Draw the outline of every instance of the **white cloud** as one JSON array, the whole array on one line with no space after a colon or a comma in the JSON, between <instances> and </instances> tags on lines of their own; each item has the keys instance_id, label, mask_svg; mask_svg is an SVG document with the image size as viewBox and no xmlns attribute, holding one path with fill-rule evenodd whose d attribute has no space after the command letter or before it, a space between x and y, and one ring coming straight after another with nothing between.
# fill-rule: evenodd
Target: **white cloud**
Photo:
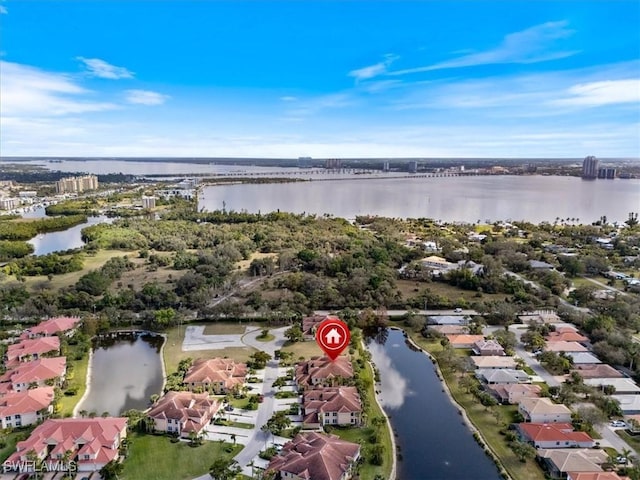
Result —
<instances>
[{"instance_id":1,"label":"white cloud","mask_svg":"<svg viewBox=\"0 0 640 480\"><path fill-rule=\"evenodd\" d=\"M559 59L574 55L577 51L554 50L556 41L569 37L575 32L567 28L568 23L564 21L556 21L534 26L519 32L508 34L498 47L481 52L473 53L446 61L426 66L389 72L389 75L402 75L429 71L482 65L515 63L516 64L527 64Z\"/></svg>"},{"instance_id":2,"label":"white cloud","mask_svg":"<svg viewBox=\"0 0 640 480\"><path fill-rule=\"evenodd\" d=\"M108 110L118 107L110 102L91 101L92 92L83 88L73 81L71 77L60 73L52 73L29 66L10 62L0 61L0 69L2 73L0 77L0 96L2 100L2 116L56 116Z\"/></svg>"},{"instance_id":3,"label":"white cloud","mask_svg":"<svg viewBox=\"0 0 640 480\"><path fill-rule=\"evenodd\" d=\"M126 102L133 104L138 104L151 106L164 104L166 100L170 98L168 95L161 94L156 92L144 90L126 90Z\"/></svg>"},{"instance_id":4,"label":"white cloud","mask_svg":"<svg viewBox=\"0 0 640 480\"><path fill-rule=\"evenodd\" d=\"M4 6L0 5L0 14L8 14L8 10Z\"/></svg>"},{"instance_id":5,"label":"white cloud","mask_svg":"<svg viewBox=\"0 0 640 480\"><path fill-rule=\"evenodd\" d=\"M552 102L552 104L563 106L579 106L592 107L615 104L632 103L636 103L640 107L640 79L624 79L620 80L599 81L574 85L567 90L565 98L558 99Z\"/></svg>"},{"instance_id":6,"label":"white cloud","mask_svg":"<svg viewBox=\"0 0 640 480\"><path fill-rule=\"evenodd\" d=\"M357 82L365 80L379 76L386 73L390 65L399 58L398 56L387 54L382 62L377 63L373 65L350 71L347 76L354 77Z\"/></svg>"},{"instance_id":7,"label":"white cloud","mask_svg":"<svg viewBox=\"0 0 640 480\"><path fill-rule=\"evenodd\" d=\"M77 57L77 60L81 61L85 66L88 72L91 76L108 79L128 79L133 78L134 74L124 67L120 67L112 65L103 60L95 58L91 58Z\"/></svg>"},{"instance_id":8,"label":"white cloud","mask_svg":"<svg viewBox=\"0 0 640 480\"><path fill-rule=\"evenodd\" d=\"M291 96L284 96L280 97L280 100L284 102L293 102L298 100L297 97Z\"/></svg>"}]
</instances>

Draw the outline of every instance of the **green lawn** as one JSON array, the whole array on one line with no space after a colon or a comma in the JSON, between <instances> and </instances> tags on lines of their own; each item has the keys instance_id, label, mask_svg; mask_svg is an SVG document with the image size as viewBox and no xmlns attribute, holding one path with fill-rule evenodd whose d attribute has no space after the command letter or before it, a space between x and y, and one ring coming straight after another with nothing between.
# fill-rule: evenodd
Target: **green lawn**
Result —
<instances>
[{"instance_id":1,"label":"green lawn","mask_svg":"<svg viewBox=\"0 0 640 480\"><path fill-rule=\"evenodd\" d=\"M273 334L267 333L267 335L263 337L262 335L258 335L256 338L258 341L263 342L269 342L274 340L275 338L275 336Z\"/></svg>"},{"instance_id":2,"label":"green lawn","mask_svg":"<svg viewBox=\"0 0 640 480\"><path fill-rule=\"evenodd\" d=\"M60 409L58 413L61 417L71 416L76 405L85 393L87 387L86 383L87 377L87 373L89 362L89 354L86 354L82 360L69 360L70 358L74 358L74 346L69 346L69 354L67 357L67 365L73 365L73 372L67 375L68 387L66 388L77 388L77 394L73 396L62 395L60 402Z\"/></svg>"},{"instance_id":3,"label":"green lawn","mask_svg":"<svg viewBox=\"0 0 640 480\"><path fill-rule=\"evenodd\" d=\"M306 341L285 345L282 349L282 351L291 352L293 353L293 361L297 362L300 357L303 357L304 359L308 359L314 356L321 356L324 354L320 348L315 341Z\"/></svg>"},{"instance_id":4,"label":"green lawn","mask_svg":"<svg viewBox=\"0 0 640 480\"><path fill-rule=\"evenodd\" d=\"M25 427L24 429L13 431L2 436L6 443L5 447L0 448L0 463L4 462L16 449L17 442L28 438L34 427L33 426L29 427Z\"/></svg>"},{"instance_id":5,"label":"green lawn","mask_svg":"<svg viewBox=\"0 0 640 480\"><path fill-rule=\"evenodd\" d=\"M191 447L185 442L171 443L168 437L151 435L130 434L131 443L129 456L124 462L124 469L121 480L187 480L207 473L211 464L220 456L233 457L243 448L239 445L225 444L218 442L206 442L198 447ZM232 452L225 452L228 447Z\"/></svg>"},{"instance_id":6,"label":"green lawn","mask_svg":"<svg viewBox=\"0 0 640 480\"><path fill-rule=\"evenodd\" d=\"M631 447L637 451L640 451L640 435L631 435L624 430L616 429L616 434L621 437L624 441L628 443L630 447Z\"/></svg>"}]
</instances>

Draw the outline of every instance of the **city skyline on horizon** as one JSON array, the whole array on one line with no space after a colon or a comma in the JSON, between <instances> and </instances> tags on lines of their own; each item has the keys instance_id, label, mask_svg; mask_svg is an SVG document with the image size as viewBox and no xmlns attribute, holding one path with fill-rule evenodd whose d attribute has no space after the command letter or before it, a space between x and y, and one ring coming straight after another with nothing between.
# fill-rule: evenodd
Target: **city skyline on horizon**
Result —
<instances>
[{"instance_id":1,"label":"city skyline on horizon","mask_svg":"<svg viewBox=\"0 0 640 480\"><path fill-rule=\"evenodd\" d=\"M6 157L213 158L296 158L300 157L358 159L581 159L591 154L603 159L638 160L640 153L640 3L630 0L577 2L510 2L506 9L502 2L309 2L80 2L0 0L4 39L0 59L0 152Z\"/></svg>"}]
</instances>

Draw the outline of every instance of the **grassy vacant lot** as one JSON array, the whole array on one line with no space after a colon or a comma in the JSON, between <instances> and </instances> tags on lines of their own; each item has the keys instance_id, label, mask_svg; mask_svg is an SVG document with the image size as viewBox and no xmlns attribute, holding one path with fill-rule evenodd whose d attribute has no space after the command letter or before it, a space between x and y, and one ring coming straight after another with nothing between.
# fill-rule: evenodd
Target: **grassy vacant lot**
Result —
<instances>
[{"instance_id":1,"label":"grassy vacant lot","mask_svg":"<svg viewBox=\"0 0 640 480\"><path fill-rule=\"evenodd\" d=\"M84 394L87 387L86 383L87 373L89 362L89 353L81 360L69 360L74 357L74 347L70 346L70 353L67 357L67 365L73 365L73 372L71 375L67 374L68 388L77 388L77 394L73 396L62 395L60 402L60 409L59 413L62 417L71 416L76 405L80 400Z\"/></svg>"},{"instance_id":2,"label":"grassy vacant lot","mask_svg":"<svg viewBox=\"0 0 640 480\"><path fill-rule=\"evenodd\" d=\"M274 253L253 252L248 260L243 260L235 264L236 269L241 270L247 270L254 259L261 259L269 257L273 258L274 263L277 259L278 254Z\"/></svg>"},{"instance_id":3,"label":"grassy vacant lot","mask_svg":"<svg viewBox=\"0 0 640 480\"><path fill-rule=\"evenodd\" d=\"M508 472L512 478L520 480L541 480L545 478L542 471L533 460L529 460L525 463L520 462L508 446L504 438L499 432L501 422L508 424L513 421L513 416L517 410L516 406L508 406L500 405L488 408L481 405L477 399L459 386L458 381L454 374L449 374L444 375L449 390L456 401L465 411L470 420L480 432L486 442L498 457L502 465ZM429 352L433 353L441 350L442 346L438 343L432 343L428 342L415 332L410 335L415 342Z\"/></svg>"},{"instance_id":4,"label":"grassy vacant lot","mask_svg":"<svg viewBox=\"0 0 640 480\"><path fill-rule=\"evenodd\" d=\"M299 342L292 344L287 345L282 348L283 351L289 352L293 352L293 360L296 361L301 357L308 359L314 356L321 356L324 354L320 348L315 341L305 341L303 342Z\"/></svg>"},{"instance_id":5,"label":"grassy vacant lot","mask_svg":"<svg viewBox=\"0 0 640 480\"><path fill-rule=\"evenodd\" d=\"M209 323L205 325L204 334L207 335L215 335L244 334L247 327L258 327L258 325L254 323L246 322L231 323L227 322L217 322L213 323Z\"/></svg>"},{"instance_id":6,"label":"grassy vacant lot","mask_svg":"<svg viewBox=\"0 0 640 480\"><path fill-rule=\"evenodd\" d=\"M131 444L129 456L124 463L124 472L120 478L124 480L184 480L193 478L207 473L214 460L222 456L231 458L236 455L243 447L217 442L206 442L202 445L197 447L191 447L185 442L171 443L168 437L151 435L130 434ZM232 452L226 452L228 448Z\"/></svg>"},{"instance_id":7,"label":"grassy vacant lot","mask_svg":"<svg viewBox=\"0 0 640 480\"><path fill-rule=\"evenodd\" d=\"M166 331L167 339L163 351L166 372L169 374L176 371L180 360L190 357L194 359L199 358L203 358L228 357L240 362L245 362L255 350L250 347L231 347L222 349L214 350L182 351L182 344L184 339L185 325L180 327L175 327Z\"/></svg>"},{"instance_id":8,"label":"grassy vacant lot","mask_svg":"<svg viewBox=\"0 0 640 480\"><path fill-rule=\"evenodd\" d=\"M440 282L417 282L414 280L397 280L396 283L398 289L401 293L404 300L418 296L421 291L428 289L431 293L446 297L450 299L454 302L459 299L463 299L467 302L475 302L488 299L495 300L503 300L509 297L509 295L503 294L491 294L483 293L481 298L475 296L477 292L468 290L464 290L448 284ZM418 291L415 290L417 287Z\"/></svg>"}]
</instances>

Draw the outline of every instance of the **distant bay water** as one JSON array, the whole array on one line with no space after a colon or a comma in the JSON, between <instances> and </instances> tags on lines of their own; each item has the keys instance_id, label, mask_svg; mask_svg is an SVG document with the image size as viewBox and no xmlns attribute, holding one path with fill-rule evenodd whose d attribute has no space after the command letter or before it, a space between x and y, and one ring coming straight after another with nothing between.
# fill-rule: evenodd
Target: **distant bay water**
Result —
<instances>
[{"instance_id":1,"label":"distant bay water","mask_svg":"<svg viewBox=\"0 0 640 480\"><path fill-rule=\"evenodd\" d=\"M483 222L501 220L527 220L535 223L569 218L582 223L590 223L605 215L610 222L627 220L629 212L640 212L640 180L601 180L589 181L574 177L544 176L473 176L467 177L351 179L277 184L242 184L204 187L199 198L199 209L209 211L220 209L265 213L278 210L290 212L322 215L326 214L351 219L359 215L371 215L406 218L430 218L447 221Z\"/></svg>"}]
</instances>

